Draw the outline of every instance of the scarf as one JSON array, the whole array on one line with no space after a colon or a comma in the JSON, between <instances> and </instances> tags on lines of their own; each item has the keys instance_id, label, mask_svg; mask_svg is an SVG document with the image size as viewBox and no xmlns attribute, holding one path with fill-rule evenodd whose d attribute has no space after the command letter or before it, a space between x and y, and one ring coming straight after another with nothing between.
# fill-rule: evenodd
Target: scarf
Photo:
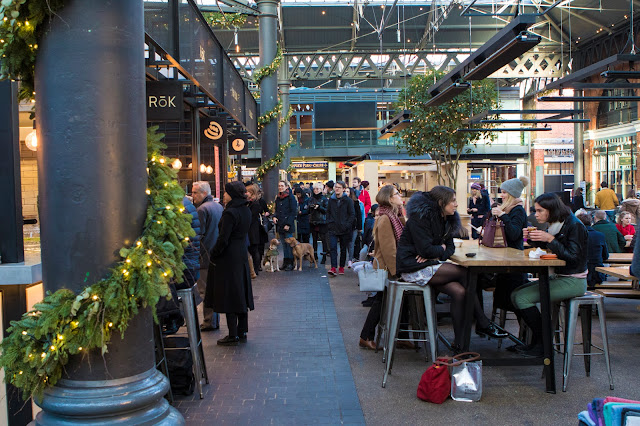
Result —
<instances>
[{"instance_id":1,"label":"scarf","mask_svg":"<svg viewBox=\"0 0 640 426\"><path fill-rule=\"evenodd\" d=\"M512 201L511 205L510 205L505 208L503 208L503 211L507 214L509 214L511 210L517 206L523 206L524 208L524 203L522 199L521 198L517 198Z\"/></svg>"},{"instance_id":2,"label":"scarf","mask_svg":"<svg viewBox=\"0 0 640 426\"><path fill-rule=\"evenodd\" d=\"M289 195L288 190L286 190L283 192L278 193L278 198L283 199L287 197Z\"/></svg>"},{"instance_id":3,"label":"scarf","mask_svg":"<svg viewBox=\"0 0 640 426\"><path fill-rule=\"evenodd\" d=\"M550 224L549 223L549 227L547 231L550 234L554 236L559 232L564 224L564 222L555 222Z\"/></svg>"},{"instance_id":4,"label":"scarf","mask_svg":"<svg viewBox=\"0 0 640 426\"><path fill-rule=\"evenodd\" d=\"M399 240L401 235L403 231L404 226L401 221L399 215L394 213L393 208L386 206L380 206L378 209L378 215L385 215L389 217L393 230L394 235L396 242Z\"/></svg>"}]
</instances>

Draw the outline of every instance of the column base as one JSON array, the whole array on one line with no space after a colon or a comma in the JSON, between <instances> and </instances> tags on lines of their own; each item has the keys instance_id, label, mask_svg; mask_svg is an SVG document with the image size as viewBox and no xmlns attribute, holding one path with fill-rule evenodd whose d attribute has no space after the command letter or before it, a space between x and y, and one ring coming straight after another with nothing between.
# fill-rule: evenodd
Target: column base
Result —
<instances>
[{"instance_id":1,"label":"column base","mask_svg":"<svg viewBox=\"0 0 640 426\"><path fill-rule=\"evenodd\" d=\"M93 381L59 380L55 387L45 390L42 401L36 403L43 409L30 425L124 425L184 425L185 421L180 413L162 397L169 391L169 380L154 368L138 375L115 380Z\"/></svg>"}]
</instances>

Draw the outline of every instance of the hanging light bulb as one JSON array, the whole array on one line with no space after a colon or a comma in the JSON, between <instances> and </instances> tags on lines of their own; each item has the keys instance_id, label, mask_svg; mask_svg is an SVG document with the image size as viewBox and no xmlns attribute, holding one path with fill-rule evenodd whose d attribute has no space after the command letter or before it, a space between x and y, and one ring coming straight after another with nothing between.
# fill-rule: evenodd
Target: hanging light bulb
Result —
<instances>
[{"instance_id":1,"label":"hanging light bulb","mask_svg":"<svg viewBox=\"0 0 640 426\"><path fill-rule=\"evenodd\" d=\"M172 167L175 169L180 170L182 167L182 161L181 163L180 159L175 159L172 163Z\"/></svg>"},{"instance_id":2,"label":"hanging light bulb","mask_svg":"<svg viewBox=\"0 0 640 426\"><path fill-rule=\"evenodd\" d=\"M35 119L33 122L33 130L26 136L25 140L25 144L29 150L33 151L37 151L38 141L37 139Z\"/></svg>"},{"instance_id":3,"label":"hanging light bulb","mask_svg":"<svg viewBox=\"0 0 640 426\"><path fill-rule=\"evenodd\" d=\"M208 174L212 174L213 172L213 170L212 165L211 167L210 165L206 167L206 173Z\"/></svg>"},{"instance_id":4,"label":"hanging light bulb","mask_svg":"<svg viewBox=\"0 0 640 426\"><path fill-rule=\"evenodd\" d=\"M201 173L205 173L206 171L206 165L202 164L200 166L200 171Z\"/></svg>"},{"instance_id":5,"label":"hanging light bulb","mask_svg":"<svg viewBox=\"0 0 640 426\"><path fill-rule=\"evenodd\" d=\"M188 169L192 169L193 167L193 163L190 162L188 165Z\"/></svg>"}]
</instances>

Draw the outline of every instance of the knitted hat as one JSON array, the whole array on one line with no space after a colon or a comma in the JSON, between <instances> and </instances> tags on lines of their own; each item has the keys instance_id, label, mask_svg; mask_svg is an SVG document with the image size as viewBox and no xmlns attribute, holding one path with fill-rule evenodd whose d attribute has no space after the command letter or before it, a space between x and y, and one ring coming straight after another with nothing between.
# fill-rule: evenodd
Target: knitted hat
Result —
<instances>
[{"instance_id":1,"label":"knitted hat","mask_svg":"<svg viewBox=\"0 0 640 426\"><path fill-rule=\"evenodd\" d=\"M519 198L521 195L524 189L529 183L529 179L524 176L519 177L521 178L516 178L510 179L506 181L501 184L500 189L508 193L515 198Z\"/></svg>"},{"instance_id":2,"label":"knitted hat","mask_svg":"<svg viewBox=\"0 0 640 426\"><path fill-rule=\"evenodd\" d=\"M481 190L481 187L479 183L474 183L471 185L471 189Z\"/></svg>"},{"instance_id":3,"label":"knitted hat","mask_svg":"<svg viewBox=\"0 0 640 426\"><path fill-rule=\"evenodd\" d=\"M239 198L246 198L246 188L242 182L238 181L233 181L225 184L225 191L232 199Z\"/></svg>"}]
</instances>

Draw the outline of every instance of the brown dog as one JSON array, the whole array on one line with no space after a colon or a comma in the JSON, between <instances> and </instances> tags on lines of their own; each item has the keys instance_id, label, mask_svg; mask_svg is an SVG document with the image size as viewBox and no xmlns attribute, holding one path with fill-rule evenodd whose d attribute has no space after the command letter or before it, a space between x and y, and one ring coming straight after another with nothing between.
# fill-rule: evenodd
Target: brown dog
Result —
<instances>
[{"instance_id":1,"label":"brown dog","mask_svg":"<svg viewBox=\"0 0 640 426\"><path fill-rule=\"evenodd\" d=\"M309 262L314 264L316 269L318 268L315 258L314 254L314 250L311 244L307 243L301 243L297 241L294 237L285 238L285 242L291 246L293 252L294 258L294 270L299 269L297 270L302 271L302 261L304 257L308 258Z\"/></svg>"}]
</instances>

